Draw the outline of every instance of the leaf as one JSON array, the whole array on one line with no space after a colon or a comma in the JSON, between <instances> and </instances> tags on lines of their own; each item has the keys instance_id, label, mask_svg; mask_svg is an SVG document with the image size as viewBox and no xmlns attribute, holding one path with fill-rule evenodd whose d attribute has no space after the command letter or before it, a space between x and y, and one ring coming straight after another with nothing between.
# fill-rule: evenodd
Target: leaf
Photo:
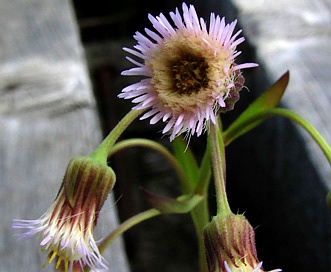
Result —
<instances>
[{"instance_id":1,"label":"leaf","mask_svg":"<svg viewBox=\"0 0 331 272\"><path fill-rule=\"evenodd\" d=\"M210 149L208 145L207 146L201 162L199 170L199 174L197 180L197 184L194 190L194 193L205 195L207 195L207 193L210 181L211 175L211 167L210 156L211 158Z\"/></svg>"},{"instance_id":2,"label":"leaf","mask_svg":"<svg viewBox=\"0 0 331 272\"><path fill-rule=\"evenodd\" d=\"M146 198L151 205L162 213L165 214L176 213L178 214L191 212L190 211L204 198L200 195L195 194L187 195L183 195L179 197L176 199L171 198L161 195L155 194L147 190L142 188L142 190Z\"/></svg>"},{"instance_id":3,"label":"leaf","mask_svg":"<svg viewBox=\"0 0 331 272\"><path fill-rule=\"evenodd\" d=\"M198 176L199 172L199 169L197 163L193 154L191 150L187 147L187 143L180 137L176 137L172 143L174 154L182 168L189 183L190 187L190 191L191 193L193 191L197 183Z\"/></svg>"},{"instance_id":4,"label":"leaf","mask_svg":"<svg viewBox=\"0 0 331 272\"><path fill-rule=\"evenodd\" d=\"M327 205L331 212L331 191L329 192L328 193L326 199Z\"/></svg>"},{"instance_id":5,"label":"leaf","mask_svg":"<svg viewBox=\"0 0 331 272\"><path fill-rule=\"evenodd\" d=\"M225 145L227 145L240 136L245 133L254 128L264 121L266 117L260 119L253 122L247 123L250 119L259 113L265 110L270 109L277 107L285 91L289 81L289 71L287 71L267 90L252 103L226 130L223 135Z\"/></svg>"}]
</instances>

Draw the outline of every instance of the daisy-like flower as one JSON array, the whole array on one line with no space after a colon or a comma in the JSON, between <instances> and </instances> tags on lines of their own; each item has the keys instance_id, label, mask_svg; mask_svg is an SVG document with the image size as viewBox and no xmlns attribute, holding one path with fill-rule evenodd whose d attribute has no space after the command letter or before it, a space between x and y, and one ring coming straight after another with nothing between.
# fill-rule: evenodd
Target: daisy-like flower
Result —
<instances>
[{"instance_id":1,"label":"daisy-like flower","mask_svg":"<svg viewBox=\"0 0 331 272\"><path fill-rule=\"evenodd\" d=\"M210 121L216 124L216 116L219 111L224 112L231 109L239 98L239 92L245 82L240 70L246 68L257 67L256 63L247 63L239 64L235 63L235 59L241 52L236 50L237 45L245 41L243 37L239 37L241 30L234 32L237 21L226 25L225 18L221 18L212 13L210 17L209 27L202 18L199 19L193 5L188 6L183 2L183 15L177 10L170 13L172 23L161 13L158 17L148 16L155 30L145 29L146 35L136 32L134 37L138 43L133 49L123 48L136 58L127 57L136 67L122 72L123 75L145 77L141 81L124 88L119 95L120 98L133 99L132 102L138 104L132 109L146 109L146 113L140 119L152 117L149 123L154 124L161 120L167 123L162 132L170 135L170 141L178 135L185 132L192 135L200 136Z\"/></svg>"},{"instance_id":2,"label":"daisy-like flower","mask_svg":"<svg viewBox=\"0 0 331 272\"><path fill-rule=\"evenodd\" d=\"M255 234L253 229L246 218L242 215L228 214L230 215L216 215L212 220L204 229L204 239L207 263L209 272L263 272L262 263L258 260L256 251L255 240ZM269 272L278 272L283 271L280 269L276 269Z\"/></svg>"},{"instance_id":3,"label":"daisy-like flower","mask_svg":"<svg viewBox=\"0 0 331 272\"><path fill-rule=\"evenodd\" d=\"M107 269L106 262L100 253L93 237L93 232L101 208L115 182L115 175L112 169L106 165L96 162L89 158L81 157L72 160L69 164L65 175L63 183L54 202L44 215L36 220L14 220L13 228L24 229L28 230L19 236L23 238L29 238L36 235L40 238L40 242L41 250L47 252L48 256L44 266L56 260L56 269L61 268L61 271L77 271L78 266L82 272L85 266L90 267L92 271L98 271L98 269Z\"/></svg>"},{"instance_id":4,"label":"daisy-like flower","mask_svg":"<svg viewBox=\"0 0 331 272\"><path fill-rule=\"evenodd\" d=\"M231 269L227 262L225 260L224 264L225 268L225 272L244 272L243 270L239 269L239 271L236 269ZM264 271L260 269L262 269L262 262L261 262L252 270L248 272L261 272ZM283 270L279 269L276 269L274 270L268 272L280 272Z\"/></svg>"}]
</instances>

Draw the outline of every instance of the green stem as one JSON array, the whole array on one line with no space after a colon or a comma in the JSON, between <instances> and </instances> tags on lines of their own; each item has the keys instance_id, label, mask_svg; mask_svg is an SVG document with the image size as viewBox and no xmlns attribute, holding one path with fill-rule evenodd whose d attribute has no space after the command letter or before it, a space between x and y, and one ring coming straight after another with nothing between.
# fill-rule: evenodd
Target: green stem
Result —
<instances>
[{"instance_id":1,"label":"green stem","mask_svg":"<svg viewBox=\"0 0 331 272\"><path fill-rule=\"evenodd\" d=\"M109 157L122 150L126 148L132 147L136 147L138 146L150 148L157 151L165 157L169 162L176 172L181 182L181 184L185 192L189 192L190 185L189 184L187 180L184 172L181 166L175 157L170 151L160 144L152 140L135 138L135 139L124 140L114 145L112 149L109 153L108 155Z\"/></svg>"},{"instance_id":2,"label":"green stem","mask_svg":"<svg viewBox=\"0 0 331 272\"><path fill-rule=\"evenodd\" d=\"M199 271L202 272L208 272L208 266L206 258L205 249L204 240L203 229L199 232L198 239L198 250L199 256L198 254L199 260Z\"/></svg>"},{"instance_id":3,"label":"green stem","mask_svg":"<svg viewBox=\"0 0 331 272\"><path fill-rule=\"evenodd\" d=\"M221 214L225 215L231 213L231 210L227 198L226 190L225 185L225 155L224 144L221 132L218 124L211 124L209 137L210 143L212 163L213 174L216 192L217 212L218 215Z\"/></svg>"},{"instance_id":4,"label":"green stem","mask_svg":"<svg viewBox=\"0 0 331 272\"><path fill-rule=\"evenodd\" d=\"M321 135L309 122L299 115L289 110L280 108L265 110L254 115L249 118L243 122L241 126L236 130L230 132L232 133L224 133L224 141L226 145L227 145L233 141L231 140L237 137L232 137L235 135L246 126L248 126L254 122L272 116L280 116L285 117L295 122L307 131L308 133L314 140L321 149L324 154L328 160L331 165L331 149L325 140Z\"/></svg>"},{"instance_id":5,"label":"green stem","mask_svg":"<svg viewBox=\"0 0 331 272\"><path fill-rule=\"evenodd\" d=\"M208 272L208 268L206 260L204 241L203 231L204 227L208 224L209 220L208 192L209 185L211 176L210 161L210 153L207 147L200 166L199 173L198 182L196 187L194 190L194 194L204 195L204 197L200 203L192 210L191 215L195 227L196 235L197 233L199 256L199 262L200 272Z\"/></svg>"},{"instance_id":6,"label":"green stem","mask_svg":"<svg viewBox=\"0 0 331 272\"><path fill-rule=\"evenodd\" d=\"M91 155L92 158L99 161L106 162L108 157L108 154L117 140L127 127L144 111L142 110L131 110L115 127L108 135L103 141Z\"/></svg>"},{"instance_id":7,"label":"green stem","mask_svg":"<svg viewBox=\"0 0 331 272\"><path fill-rule=\"evenodd\" d=\"M300 125L301 127L305 129L314 140L321 149L325 155L331 165L331 149L327 142L325 140L321 135L309 122L299 115L291 111L284 109L273 109L275 110L270 110L270 113L288 118Z\"/></svg>"},{"instance_id":8,"label":"green stem","mask_svg":"<svg viewBox=\"0 0 331 272\"><path fill-rule=\"evenodd\" d=\"M198 245L199 258L199 262L200 272L203 272L208 271L208 268L206 260L204 241L203 228L208 224L209 220L208 198L206 197L192 210L191 215L194 225L197 237Z\"/></svg>"},{"instance_id":9,"label":"green stem","mask_svg":"<svg viewBox=\"0 0 331 272\"><path fill-rule=\"evenodd\" d=\"M209 219L208 201L207 194L208 187L211 174L209 165L210 161L208 152L206 152L202 161L201 168L199 173L198 184L194 191L198 194L205 196L203 200L193 209L191 213L197 234L199 250L199 254L200 272L208 272L204 249L203 234L203 230L204 226L208 223ZM162 154L169 162L173 167L181 181L184 193L187 193L191 191L191 187L188 182L185 175L183 169L174 155L167 149L163 146L156 142L146 139L139 139L137 138L135 139L124 140L120 142L115 144L108 155L111 157L116 153L126 148L139 146L143 147L147 147L155 150Z\"/></svg>"},{"instance_id":10,"label":"green stem","mask_svg":"<svg viewBox=\"0 0 331 272\"><path fill-rule=\"evenodd\" d=\"M119 236L132 227L146 220L154 217L161 214L161 212L155 209L149 209L134 216L125 221L121 224L105 238L102 242L98 247L101 254L118 236Z\"/></svg>"},{"instance_id":11,"label":"green stem","mask_svg":"<svg viewBox=\"0 0 331 272\"><path fill-rule=\"evenodd\" d=\"M208 190L211 176L210 161L210 150L209 141L202 159L199 171L199 175L197 184L194 190L194 193L197 194L204 195L208 195Z\"/></svg>"}]
</instances>

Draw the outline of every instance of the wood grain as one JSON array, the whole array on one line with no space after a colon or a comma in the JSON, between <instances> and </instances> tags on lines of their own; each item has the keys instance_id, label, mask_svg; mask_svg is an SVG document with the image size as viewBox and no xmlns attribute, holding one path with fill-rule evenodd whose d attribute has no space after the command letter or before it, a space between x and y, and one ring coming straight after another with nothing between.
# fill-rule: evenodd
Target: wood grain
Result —
<instances>
[{"instance_id":1,"label":"wood grain","mask_svg":"<svg viewBox=\"0 0 331 272\"><path fill-rule=\"evenodd\" d=\"M53 271L53 265L49 265L45 270L40 267L45 262L45 255L41 253L36 239L20 241L13 235L17 232L11 229L12 219L36 219L43 214L55 198L63 177L68 161L73 157L79 155L89 155L102 139L102 135L93 95L85 63L84 52L80 43L73 11L68 1L16 0L2 3L0 9L1 36L0 41L0 161L1 180L0 201L1 220L0 225L0 270L10 272L23 271ZM109 233L118 223L115 205L111 196L103 208L96 234L97 240ZM119 238L105 254L112 271L128 271L125 254L121 240Z\"/></svg>"},{"instance_id":2,"label":"wood grain","mask_svg":"<svg viewBox=\"0 0 331 272\"><path fill-rule=\"evenodd\" d=\"M235 165L245 173L239 177L240 181L236 185L245 191L236 198L247 205L247 215L255 225L261 225L256 230L259 256L265 257L265 269L279 267L287 271L329 271L331 266L331 218L325 202L326 193L331 189L331 167L322 153L306 132L281 118L274 118L243 140L244 144L237 152L248 153L243 159L245 163ZM245 36L250 43L260 65L254 74L256 84L250 95L257 95L286 71L290 70L290 82L282 101L282 106L297 112L315 126L330 145L331 143L331 120L330 116L331 94L330 90L331 58L330 44L331 40L331 2L324 0L312 1L300 0L288 1L254 0L250 1L240 0L232 0L238 13L238 19Z\"/></svg>"},{"instance_id":3,"label":"wood grain","mask_svg":"<svg viewBox=\"0 0 331 272\"><path fill-rule=\"evenodd\" d=\"M312 1L273 1L269 0L261 1L257 0L251 1L233 0L238 9L241 24L246 36L256 51L257 56L262 69L266 69L271 80L275 80L288 69L290 73L290 83L283 100L285 106L301 115L314 125L319 131L329 144L331 144L331 120L330 116L331 94L330 90L331 56L330 44L331 40L331 2L326 0ZM331 189L331 168L319 149L306 133L302 133L308 149L308 153L327 188Z\"/></svg>"}]
</instances>

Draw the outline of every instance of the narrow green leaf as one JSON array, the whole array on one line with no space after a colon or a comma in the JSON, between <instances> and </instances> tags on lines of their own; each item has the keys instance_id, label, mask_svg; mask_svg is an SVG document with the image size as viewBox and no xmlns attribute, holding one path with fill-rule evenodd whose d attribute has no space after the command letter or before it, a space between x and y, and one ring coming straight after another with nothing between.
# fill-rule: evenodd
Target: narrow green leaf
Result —
<instances>
[{"instance_id":1,"label":"narrow green leaf","mask_svg":"<svg viewBox=\"0 0 331 272\"><path fill-rule=\"evenodd\" d=\"M326 199L327 205L331 212L331 191L329 192L328 193Z\"/></svg>"},{"instance_id":2,"label":"narrow green leaf","mask_svg":"<svg viewBox=\"0 0 331 272\"><path fill-rule=\"evenodd\" d=\"M208 145L206 146L205 152L202 159L197 180L197 184L195 188L194 193L200 194L203 195L207 195L207 193L211 177L211 166L210 157L211 157L210 153L210 149Z\"/></svg>"},{"instance_id":3,"label":"narrow green leaf","mask_svg":"<svg viewBox=\"0 0 331 272\"><path fill-rule=\"evenodd\" d=\"M185 141L180 137L176 137L172 143L173 151L174 149L174 154L182 168L183 168L187 181L188 180L190 187L191 192L193 191L197 183L197 182L199 171L198 165L192 152Z\"/></svg>"},{"instance_id":4,"label":"narrow green leaf","mask_svg":"<svg viewBox=\"0 0 331 272\"><path fill-rule=\"evenodd\" d=\"M146 198L148 201L152 206L154 208L158 210L163 214L177 213L177 214L190 212L203 198L201 195L194 194L188 195L183 195L177 198L178 199L171 198L161 195L155 194L145 189L142 189Z\"/></svg>"},{"instance_id":5,"label":"narrow green leaf","mask_svg":"<svg viewBox=\"0 0 331 272\"><path fill-rule=\"evenodd\" d=\"M227 129L224 133L223 138L226 145L230 143L237 138L243 134L247 132L257 126L265 120L265 118L260 119L249 124L247 124L247 120L260 112L268 109L275 108L279 103L285 91L289 81L289 72L287 71L266 91L253 102Z\"/></svg>"}]
</instances>

